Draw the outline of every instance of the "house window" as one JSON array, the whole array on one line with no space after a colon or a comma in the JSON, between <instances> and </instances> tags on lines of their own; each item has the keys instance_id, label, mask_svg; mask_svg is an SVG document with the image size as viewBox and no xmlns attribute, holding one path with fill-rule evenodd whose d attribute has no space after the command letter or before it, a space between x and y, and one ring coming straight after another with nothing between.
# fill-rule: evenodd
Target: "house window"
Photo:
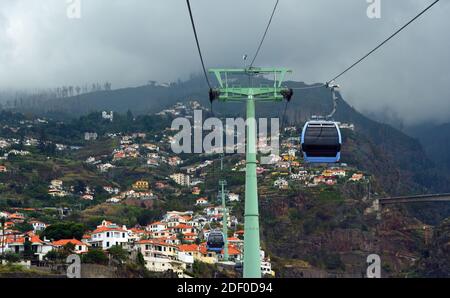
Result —
<instances>
[{"instance_id":1,"label":"house window","mask_svg":"<svg viewBox=\"0 0 450 298\"><path fill-rule=\"evenodd\" d=\"M125 233L122 233L122 237L125 238Z\"/></svg>"},{"instance_id":2,"label":"house window","mask_svg":"<svg viewBox=\"0 0 450 298\"><path fill-rule=\"evenodd\" d=\"M106 237L110 237L110 233L108 231L106 234Z\"/></svg>"},{"instance_id":3,"label":"house window","mask_svg":"<svg viewBox=\"0 0 450 298\"><path fill-rule=\"evenodd\" d=\"M109 242L106 242L106 247L109 247Z\"/></svg>"}]
</instances>

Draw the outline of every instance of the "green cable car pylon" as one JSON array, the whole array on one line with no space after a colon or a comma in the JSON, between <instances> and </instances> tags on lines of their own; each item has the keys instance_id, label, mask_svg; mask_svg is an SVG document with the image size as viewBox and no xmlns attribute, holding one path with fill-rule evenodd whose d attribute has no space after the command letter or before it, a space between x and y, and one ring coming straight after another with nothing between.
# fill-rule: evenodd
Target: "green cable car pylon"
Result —
<instances>
[{"instance_id":1,"label":"green cable car pylon","mask_svg":"<svg viewBox=\"0 0 450 298\"><path fill-rule=\"evenodd\" d=\"M282 83L286 74L292 71L285 68L261 68L251 67L240 69L210 69L209 71L214 74L219 84L219 88L211 88L209 92L210 100L219 100L225 102L246 102L246 167L245 200L244 247L244 251L243 278L261 278L260 244L258 196L256 167L257 163L256 133L255 102L264 102L290 100L293 94L292 89L282 87ZM273 86L251 87L253 86L243 87L230 86L228 80L229 76L237 74L249 75L249 77L259 75L273 75Z\"/></svg>"}]
</instances>

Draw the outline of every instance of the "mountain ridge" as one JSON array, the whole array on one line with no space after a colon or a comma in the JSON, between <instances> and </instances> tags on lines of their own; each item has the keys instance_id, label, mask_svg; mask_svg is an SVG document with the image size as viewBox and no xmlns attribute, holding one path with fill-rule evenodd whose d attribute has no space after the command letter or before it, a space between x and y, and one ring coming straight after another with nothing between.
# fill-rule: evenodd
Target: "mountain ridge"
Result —
<instances>
[{"instance_id":1,"label":"mountain ridge","mask_svg":"<svg viewBox=\"0 0 450 298\"><path fill-rule=\"evenodd\" d=\"M383 186L389 195L411 194L450 191L450 179L447 175L443 175L426 154L419 141L389 125L379 123L367 117L355 109L346 102L340 93L339 102L335 120L355 124L355 131L345 130L344 135L343 162L350 162L376 175L380 179L379 183ZM67 98L49 100L29 110L42 115L51 114L67 114L73 117L95 111L106 111L124 112L129 110L135 114L153 114L171 106L177 102L185 102L195 99L205 106L209 105L207 87L201 76L193 76L187 81L169 84L168 86L151 85L107 91L100 91ZM283 103L261 103L257 105L257 116L262 117L277 117L282 119L286 107L286 124L300 126L313 115L321 114L326 115L332 108L331 91L324 87L296 90L291 101L287 106ZM214 102L213 108L218 117L227 115L240 116L245 116L245 105ZM287 81L285 85L291 88L312 87L302 82ZM255 86L270 83L268 79L256 77L252 82Z\"/></svg>"}]
</instances>

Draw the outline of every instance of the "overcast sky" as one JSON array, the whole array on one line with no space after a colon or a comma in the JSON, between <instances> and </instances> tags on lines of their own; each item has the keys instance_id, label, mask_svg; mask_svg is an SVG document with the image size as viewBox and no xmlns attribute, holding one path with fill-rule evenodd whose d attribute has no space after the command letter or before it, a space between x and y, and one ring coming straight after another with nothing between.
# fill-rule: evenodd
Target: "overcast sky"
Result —
<instances>
[{"instance_id":1,"label":"overcast sky","mask_svg":"<svg viewBox=\"0 0 450 298\"><path fill-rule=\"evenodd\" d=\"M81 19L68 19L66 0L0 0L0 88L36 88L110 81L114 88L142 85L149 80L173 81L201 71L186 6L185 0L81 0ZM434 0L381 0L381 19L368 19L366 11L369 4L364 0L281 0L261 53L256 62L256 66L288 66L295 72L289 78L309 83L322 82L330 79L368 51L427 6ZM450 2L443 0L379 51L339 80L344 98L360 110L375 111L390 109L410 123L432 119L450 122L450 18ZM192 7L207 67L240 66L243 53L252 55L255 51L276 0L191 0Z\"/></svg>"}]
</instances>

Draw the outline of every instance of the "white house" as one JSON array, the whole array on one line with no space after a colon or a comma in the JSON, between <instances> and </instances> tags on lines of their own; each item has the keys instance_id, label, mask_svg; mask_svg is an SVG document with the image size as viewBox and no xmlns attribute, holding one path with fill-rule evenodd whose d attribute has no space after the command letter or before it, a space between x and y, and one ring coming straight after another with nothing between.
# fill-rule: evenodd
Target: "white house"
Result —
<instances>
[{"instance_id":1,"label":"white house","mask_svg":"<svg viewBox=\"0 0 450 298\"><path fill-rule=\"evenodd\" d=\"M207 205L208 204L208 200L205 198L199 198L196 200L196 204L197 206L201 205L199 206L203 205Z\"/></svg>"},{"instance_id":2,"label":"white house","mask_svg":"<svg viewBox=\"0 0 450 298\"><path fill-rule=\"evenodd\" d=\"M68 244L70 244L69 243L74 245L74 252L78 254L86 253L88 251L88 247L87 244L76 239L62 239L52 243L53 246L58 249L62 248Z\"/></svg>"},{"instance_id":3,"label":"white house","mask_svg":"<svg viewBox=\"0 0 450 298\"><path fill-rule=\"evenodd\" d=\"M288 186L288 182L284 179L282 178L277 179L274 183L274 186L279 188L280 189L286 189Z\"/></svg>"},{"instance_id":4,"label":"white house","mask_svg":"<svg viewBox=\"0 0 450 298\"><path fill-rule=\"evenodd\" d=\"M179 185L184 186L190 186L190 177L191 176L180 173L178 173L170 175L170 177L173 181Z\"/></svg>"},{"instance_id":5,"label":"white house","mask_svg":"<svg viewBox=\"0 0 450 298\"><path fill-rule=\"evenodd\" d=\"M218 215L222 213L222 207L209 207L204 209L207 216L214 216Z\"/></svg>"},{"instance_id":6,"label":"white house","mask_svg":"<svg viewBox=\"0 0 450 298\"><path fill-rule=\"evenodd\" d=\"M47 226L45 223L39 221L33 220L34 221L30 221L30 223L33 227L33 230L34 232L41 231L45 230Z\"/></svg>"},{"instance_id":7,"label":"white house","mask_svg":"<svg viewBox=\"0 0 450 298\"><path fill-rule=\"evenodd\" d=\"M158 222L160 221L149 224L146 228L146 230L150 232L157 232L162 231L166 229L167 225L166 223L160 222Z\"/></svg>"},{"instance_id":8,"label":"white house","mask_svg":"<svg viewBox=\"0 0 450 298\"><path fill-rule=\"evenodd\" d=\"M115 245L124 246L128 245L129 239L129 232L125 226L120 227L113 223L104 220L101 225L97 226L97 229L93 231L88 242L93 247L99 247L105 250L110 248Z\"/></svg>"},{"instance_id":9,"label":"white house","mask_svg":"<svg viewBox=\"0 0 450 298\"><path fill-rule=\"evenodd\" d=\"M232 202L239 201L239 195L234 193L229 193L228 196L229 201Z\"/></svg>"}]
</instances>

